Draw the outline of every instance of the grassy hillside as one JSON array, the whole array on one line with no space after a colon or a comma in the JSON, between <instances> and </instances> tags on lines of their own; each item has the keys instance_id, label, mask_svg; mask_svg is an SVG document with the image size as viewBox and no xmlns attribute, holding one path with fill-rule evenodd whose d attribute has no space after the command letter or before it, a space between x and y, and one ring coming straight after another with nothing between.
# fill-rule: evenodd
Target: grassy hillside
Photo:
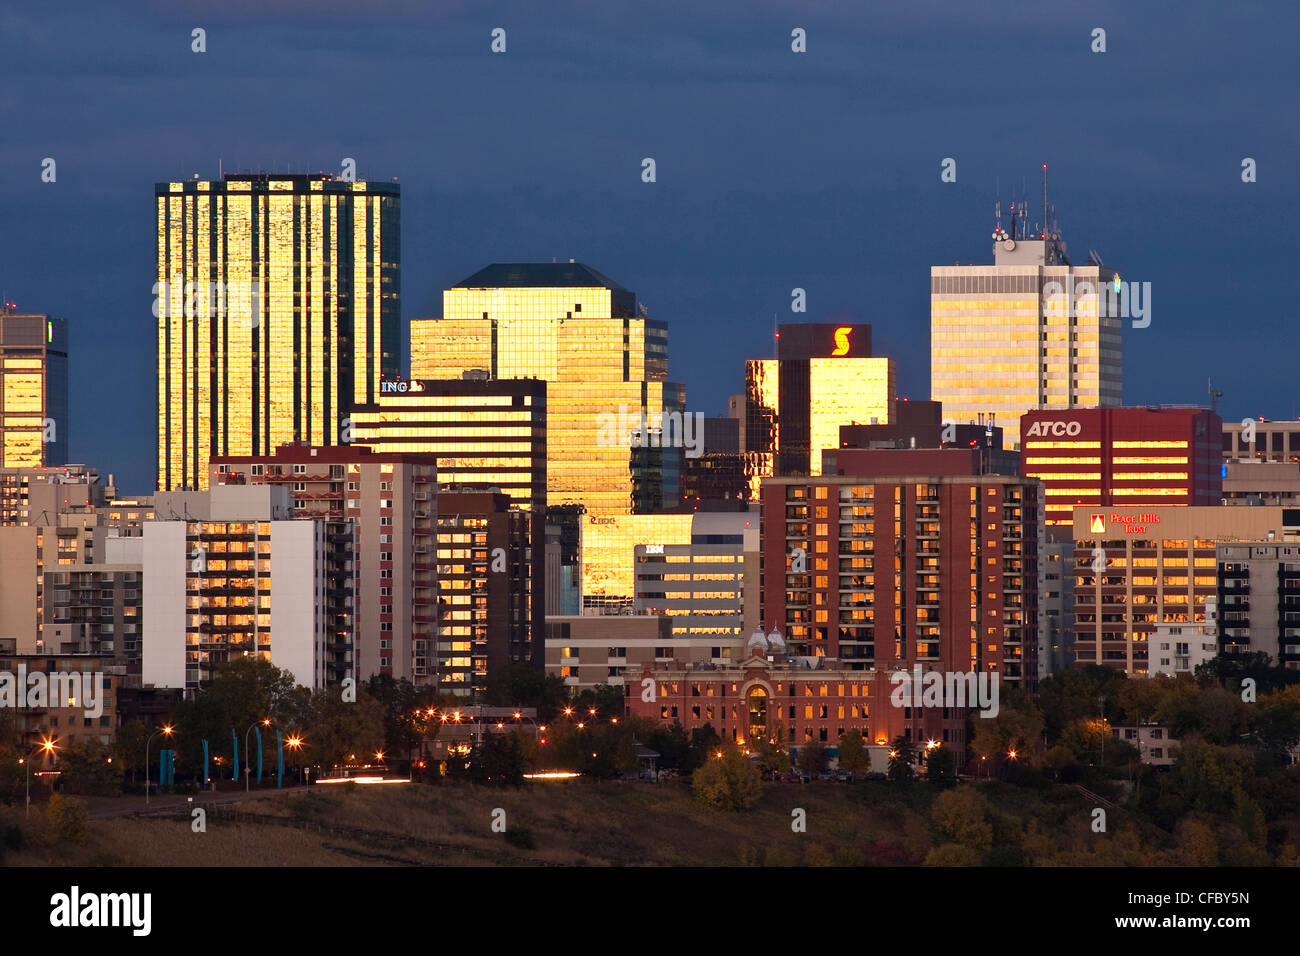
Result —
<instances>
[{"instance_id":1,"label":"grassy hillside","mask_svg":"<svg viewBox=\"0 0 1300 956\"><path fill-rule=\"evenodd\" d=\"M34 812L24 848L6 851L8 865L295 866L412 865L915 865L933 863L1154 865L1230 862L1213 858L1222 839L1209 825L1168 834L1122 810L1112 809L1106 834L1091 829L1093 802L1069 786L1036 791L996 784L961 785L940 809L934 790L925 784L858 783L767 784L755 809L737 813L709 810L692 799L686 785L578 782L536 783L516 790L465 785L350 787L265 798L211 810L204 833L193 833L187 817L128 817L84 822L84 832ZM0 810L0 830L22 823L21 809ZM806 833L792 832L792 810L806 812ZM508 834L492 831L496 809L504 810ZM1266 856L1241 862L1270 862Z\"/></svg>"}]
</instances>

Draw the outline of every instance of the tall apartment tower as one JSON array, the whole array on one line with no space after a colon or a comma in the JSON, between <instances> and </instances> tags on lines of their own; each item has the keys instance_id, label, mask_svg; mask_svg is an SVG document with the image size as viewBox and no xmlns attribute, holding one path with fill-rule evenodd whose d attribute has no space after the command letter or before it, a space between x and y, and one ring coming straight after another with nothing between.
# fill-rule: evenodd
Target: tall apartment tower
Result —
<instances>
[{"instance_id":1,"label":"tall apartment tower","mask_svg":"<svg viewBox=\"0 0 1300 956\"><path fill-rule=\"evenodd\" d=\"M209 477L212 490L222 486L269 485L291 490L293 518L351 522L355 527L355 676L359 681L381 674L422 684L433 682L436 623L437 582L432 558L437 507L435 458L420 454L379 454L364 446L316 447L286 444L269 457L214 457Z\"/></svg>"},{"instance_id":2,"label":"tall apartment tower","mask_svg":"<svg viewBox=\"0 0 1300 956\"><path fill-rule=\"evenodd\" d=\"M1003 230L1000 215L994 233L994 265L940 266L931 267L931 398L942 403L946 420L957 423L990 421L1004 430L1004 447L1015 450L1020 445L1019 417L1027 411L1121 405L1121 329L1114 271L1104 267L1093 253L1089 265L1072 265L1049 208L1047 229L1030 230L1023 202L1018 211L1013 203L1010 232Z\"/></svg>"},{"instance_id":3,"label":"tall apartment tower","mask_svg":"<svg viewBox=\"0 0 1300 956\"><path fill-rule=\"evenodd\" d=\"M355 675L355 522L338 518L294 519L292 493L284 486L219 486L205 493L167 493L156 496L156 520L144 523L142 547L144 622L141 668L143 685L195 691L230 660L257 657L290 671L298 683L313 688L335 685Z\"/></svg>"},{"instance_id":4,"label":"tall apartment tower","mask_svg":"<svg viewBox=\"0 0 1300 956\"><path fill-rule=\"evenodd\" d=\"M0 307L0 468L36 468L67 463L68 415L68 358L66 321L43 314L20 314L7 303Z\"/></svg>"},{"instance_id":5,"label":"tall apartment tower","mask_svg":"<svg viewBox=\"0 0 1300 956\"><path fill-rule=\"evenodd\" d=\"M400 200L398 184L337 181L326 175L272 175L226 174L221 181L196 180L156 184L157 223L155 313L157 318L158 488L206 488L211 457L269 455L284 443L339 444L344 420L355 404L375 401L381 376L397 374L400 358Z\"/></svg>"},{"instance_id":6,"label":"tall apartment tower","mask_svg":"<svg viewBox=\"0 0 1300 956\"><path fill-rule=\"evenodd\" d=\"M770 479L762 483L762 542L761 601L763 626L780 630L791 654L809 663L863 671L920 667L949 671L1000 673L1003 680L1036 694L1040 638L1038 612L1041 499L1038 482L1011 477L975 474L979 454L948 450L932 452L865 452L839 475ZM914 459L931 473L908 476Z\"/></svg>"},{"instance_id":7,"label":"tall apartment tower","mask_svg":"<svg viewBox=\"0 0 1300 956\"><path fill-rule=\"evenodd\" d=\"M533 550L532 515L512 506L509 496L494 491L446 489L439 491L437 526L438 615L437 684L440 691L462 697L485 690L491 675L513 662L543 668L544 617L544 563Z\"/></svg>"},{"instance_id":8,"label":"tall apartment tower","mask_svg":"<svg viewBox=\"0 0 1300 956\"><path fill-rule=\"evenodd\" d=\"M679 500L682 447L661 447L672 416L684 410L685 386L668 382L667 323L649 319L631 291L581 263L492 264L443 293L443 318L411 321L411 375L413 379L459 379L466 371L479 370L491 379L536 378L547 382L547 506L583 504L589 514L617 515L652 511Z\"/></svg>"}]
</instances>

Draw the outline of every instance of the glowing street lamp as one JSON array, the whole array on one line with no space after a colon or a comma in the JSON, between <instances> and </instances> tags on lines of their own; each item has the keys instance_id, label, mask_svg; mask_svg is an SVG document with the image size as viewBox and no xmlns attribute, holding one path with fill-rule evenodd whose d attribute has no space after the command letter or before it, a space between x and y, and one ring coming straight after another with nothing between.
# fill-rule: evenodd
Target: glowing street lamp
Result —
<instances>
[{"instance_id":1,"label":"glowing street lamp","mask_svg":"<svg viewBox=\"0 0 1300 956\"><path fill-rule=\"evenodd\" d=\"M147 740L146 745L146 759L145 763L146 783L146 804L149 804L149 785L150 781L149 774L149 750L152 739L160 733L169 736L173 733L174 729L170 724L156 730Z\"/></svg>"},{"instance_id":2,"label":"glowing street lamp","mask_svg":"<svg viewBox=\"0 0 1300 956\"><path fill-rule=\"evenodd\" d=\"M44 738L40 746L36 748L25 758L21 758L19 762L25 765L25 789L26 815L30 816L30 758L39 753L48 755L53 753L56 748L54 739Z\"/></svg>"}]
</instances>

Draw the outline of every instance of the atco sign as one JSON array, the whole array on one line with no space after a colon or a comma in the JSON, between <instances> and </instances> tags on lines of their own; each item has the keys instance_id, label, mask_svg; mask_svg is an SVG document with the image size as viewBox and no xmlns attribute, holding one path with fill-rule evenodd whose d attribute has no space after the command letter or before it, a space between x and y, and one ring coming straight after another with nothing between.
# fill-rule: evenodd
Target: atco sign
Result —
<instances>
[{"instance_id":1,"label":"atco sign","mask_svg":"<svg viewBox=\"0 0 1300 956\"><path fill-rule=\"evenodd\" d=\"M1032 424L1026 432L1026 437L1071 437L1079 435L1081 431L1081 423L1077 421L1040 421Z\"/></svg>"}]
</instances>

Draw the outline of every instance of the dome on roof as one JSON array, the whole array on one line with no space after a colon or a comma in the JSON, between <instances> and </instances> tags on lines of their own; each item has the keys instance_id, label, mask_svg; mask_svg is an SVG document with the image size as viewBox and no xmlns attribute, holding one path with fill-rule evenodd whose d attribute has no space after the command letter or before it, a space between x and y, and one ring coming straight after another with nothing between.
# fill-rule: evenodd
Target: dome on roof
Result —
<instances>
[{"instance_id":1,"label":"dome on roof","mask_svg":"<svg viewBox=\"0 0 1300 956\"><path fill-rule=\"evenodd\" d=\"M769 646L767 637L763 633L761 626L754 629L755 630L747 642L746 649L759 648L765 653Z\"/></svg>"},{"instance_id":2,"label":"dome on roof","mask_svg":"<svg viewBox=\"0 0 1300 956\"><path fill-rule=\"evenodd\" d=\"M772 649L779 649L784 650L786 646L783 638L779 631L774 627L767 636L767 642Z\"/></svg>"}]
</instances>

